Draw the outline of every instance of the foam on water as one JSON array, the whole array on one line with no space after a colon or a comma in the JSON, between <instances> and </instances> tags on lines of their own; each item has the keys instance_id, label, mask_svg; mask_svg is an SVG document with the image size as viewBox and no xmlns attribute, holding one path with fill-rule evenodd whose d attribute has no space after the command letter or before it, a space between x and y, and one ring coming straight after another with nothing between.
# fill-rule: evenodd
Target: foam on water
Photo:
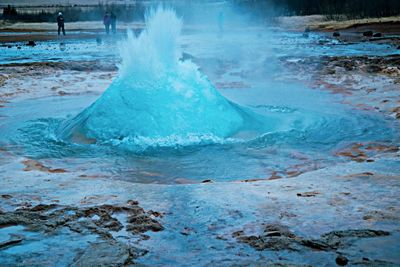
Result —
<instances>
[{"instance_id":1,"label":"foam on water","mask_svg":"<svg viewBox=\"0 0 400 267\"><path fill-rule=\"evenodd\" d=\"M63 125L60 130L60 135L75 142L119 143L124 142L166 146L178 144L184 145L196 143L220 142L225 138L231 137L241 131L247 132L268 127L260 122L260 118L251 112L229 101L219 93L205 75L198 70L198 66L189 60L181 61L182 54L178 44L183 21L178 18L173 10L160 7L156 10L150 12L146 20L146 29L137 38L131 31L128 35L127 41L121 44L121 51L122 63L119 67L119 75L100 98L77 116Z\"/></svg>"}]
</instances>

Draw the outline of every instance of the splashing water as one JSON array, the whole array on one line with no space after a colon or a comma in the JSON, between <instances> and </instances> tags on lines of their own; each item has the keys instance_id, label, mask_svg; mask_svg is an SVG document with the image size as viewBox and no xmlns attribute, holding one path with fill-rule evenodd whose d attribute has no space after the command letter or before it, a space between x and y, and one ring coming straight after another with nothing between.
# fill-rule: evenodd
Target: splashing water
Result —
<instances>
[{"instance_id":1,"label":"splashing water","mask_svg":"<svg viewBox=\"0 0 400 267\"><path fill-rule=\"evenodd\" d=\"M193 62L180 60L182 55L178 45L182 22L172 10L159 7L156 11L151 11L146 20L146 29L136 38L131 31L128 35L127 41L121 45L122 63L119 67L119 76L99 99L73 119L65 123L61 128L61 136L76 142L117 142L121 141L155 143L159 145L183 144L197 142L211 142L233 136L241 131L250 131L261 125L258 117L250 111L240 107L226 99L218 92L205 75L201 73Z\"/></svg>"}]
</instances>

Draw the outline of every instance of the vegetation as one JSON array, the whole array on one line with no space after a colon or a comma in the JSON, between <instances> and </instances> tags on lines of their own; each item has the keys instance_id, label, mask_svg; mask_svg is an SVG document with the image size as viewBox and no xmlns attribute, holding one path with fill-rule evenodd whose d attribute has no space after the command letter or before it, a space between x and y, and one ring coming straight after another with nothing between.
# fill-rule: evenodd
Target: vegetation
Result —
<instances>
[{"instance_id":1,"label":"vegetation","mask_svg":"<svg viewBox=\"0 0 400 267\"><path fill-rule=\"evenodd\" d=\"M232 0L239 6L245 8L252 12L262 16L271 15L309 15L318 14L336 17L346 16L348 18L382 17L383 17L400 15L400 0L330 0L260 0Z\"/></svg>"},{"instance_id":2,"label":"vegetation","mask_svg":"<svg viewBox=\"0 0 400 267\"><path fill-rule=\"evenodd\" d=\"M112 11L117 15L117 19L121 21L125 21L142 20L144 15L144 8L141 4L119 5L98 4L93 6L55 6L44 8L40 10L27 10L15 8L10 6L3 8L2 19L11 21L32 22L55 22L58 12L62 12L66 21L68 22L81 21L91 21L102 20L103 17L106 11Z\"/></svg>"},{"instance_id":3,"label":"vegetation","mask_svg":"<svg viewBox=\"0 0 400 267\"><path fill-rule=\"evenodd\" d=\"M380 17L400 15L400 0L295 0L231 0L241 12L248 12L263 18L284 15L308 15L319 14L328 16L330 18L339 18L343 17L350 18ZM13 21L32 22L54 22L59 11L63 12L66 21L86 21L101 20L106 11L113 11L117 16L118 20L123 21L143 20L145 9L144 3L136 2L136 4L116 5L101 4L88 6L54 6L41 9L37 9L33 11L9 6L4 8L0 18Z\"/></svg>"}]
</instances>

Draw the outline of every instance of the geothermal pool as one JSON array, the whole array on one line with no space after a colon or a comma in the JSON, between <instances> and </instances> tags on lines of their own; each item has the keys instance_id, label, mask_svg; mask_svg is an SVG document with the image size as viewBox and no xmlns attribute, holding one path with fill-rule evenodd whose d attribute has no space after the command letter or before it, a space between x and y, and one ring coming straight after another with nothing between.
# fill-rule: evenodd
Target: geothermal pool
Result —
<instances>
[{"instance_id":1,"label":"geothermal pool","mask_svg":"<svg viewBox=\"0 0 400 267\"><path fill-rule=\"evenodd\" d=\"M0 143L14 154L38 160L49 159L57 165L70 171L81 169L132 182L170 184L184 181L199 182L210 180L217 182L295 176L297 170L304 172L322 168L346 160L334 154L347 144L361 142L382 142L393 145L400 139L396 122L369 111L361 111L342 103L341 96L309 88L307 84L286 78L287 71L279 63L281 57L296 61L301 57L383 55L398 53L393 46L371 43L345 44L313 32L308 39L297 33L285 32L276 28L250 27L246 30L232 28L221 32L199 27L180 33L181 21L170 14L159 15L149 21L148 30L139 37L133 34L126 40L122 35L119 40L107 39L100 43L93 40L66 41L61 52L58 42L44 42L33 48L13 49L1 48L0 57L3 63L28 62L96 60L103 62L121 62L119 73L102 97L95 93L66 96L62 98L44 97L27 98L10 103L2 113ZM169 27L167 36L160 25L167 20Z\"/></svg>"},{"instance_id":2,"label":"geothermal pool","mask_svg":"<svg viewBox=\"0 0 400 267\"><path fill-rule=\"evenodd\" d=\"M98 38L97 33L91 38L39 42L34 48L21 43L0 47L0 93L0 265L26 264L32 266L93 266L101 262L105 265L127 265L135 263L154 266L249 266L267 264L274 266L333 266L342 256L353 265L393 266L399 263L399 123L398 67L399 53L395 45L364 40L353 43L331 38L328 34L312 32L308 35L262 24L240 22L218 26L183 22L170 10L159 9L148 21L144 31Z\"/></svg>"}]
</instances>

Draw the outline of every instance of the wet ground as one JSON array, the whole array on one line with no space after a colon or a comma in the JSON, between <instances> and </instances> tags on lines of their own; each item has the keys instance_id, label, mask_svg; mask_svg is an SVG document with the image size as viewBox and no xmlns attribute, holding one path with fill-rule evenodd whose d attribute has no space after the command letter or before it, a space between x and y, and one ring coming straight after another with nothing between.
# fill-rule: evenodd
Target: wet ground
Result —
<instances>
[{"instance_id":1,"label":"wet ground","mask_svg":"<svg viewBox=\"0 0 400 267\"><path fill-rule=\"evenodd\" d=\"M399 79L400 56L395 43L361 41L352 44L331 38L331 34L310 32L306 35L277 28L248 27L212 33L201 29L184 31L181 42L184 58L193 60L225 97L270 119L272 125L270 131L249 140L246 135L215 143L204 140L189 140L186 145L168 146L140 143L133 150L121 143L77 145L56 138L54 128L65 119L76 114L100 96L117 74L118 42L123 36L56 41L40 42L34 47L13 43L0 47L0 106L0 262L4 265L64 265L87 266L101 260L104 264L129 265L136 263L148 265L269 265L283 266L292 265L330 266L347 264L365 266L395 266L400 264L399 237L399 118L400 114Z\"/></svg>"}]
</instances>

